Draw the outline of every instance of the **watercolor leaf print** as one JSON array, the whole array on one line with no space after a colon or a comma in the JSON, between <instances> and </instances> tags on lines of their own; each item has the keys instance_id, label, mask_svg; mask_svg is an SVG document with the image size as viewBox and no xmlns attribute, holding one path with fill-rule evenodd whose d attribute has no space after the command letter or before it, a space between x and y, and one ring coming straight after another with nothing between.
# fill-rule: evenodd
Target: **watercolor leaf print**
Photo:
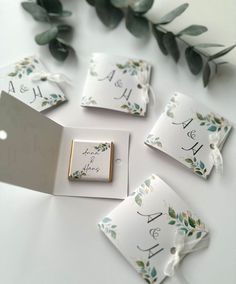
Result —
<instances>
[{"instance_id":1,"label":"watercolor leaf print","mask_svg":"<svg viewBox=\"0 0 236 284\"><path fill-rule=\"evenodd\" d=\"M199 162L196 158L195 156L193 159L189 158L185 159L185 162L187 162L191 169L197 174L201 176L207 177L206 176L207 170L204 163L200 160Z\"/></svg>"},{"instance_id":2,"label":"watercolor leaf print","mask_svg":"<svg viewBox=\"0 0 236 284\"><path fill-rule=\"evenodd\" d=\"M156 282L157 280L157 272L155 267L150 265L150 263L148 260L145 264L142 260L140 260L136 261L136 263L138 272L140 275L147 283L152 284Z\"/></svg>"},{"instance_id":3,"label":"watercolor leaf print","mask_svg":"<svg viewBox=\"0 0 236 284\"><path fill-rule=\"evenodd\" d=\"M144 181L131 195L132 196L134 196L135 201L138 206L141 206L143 201L143 197L147 194L152 191L151 186L152 181L155 179L155 176L152 175L152 176Z\"/></svg>"},{"instance_id":4,"label":"watercolor leaf print","mask_svg":"<svg viewBox=\"0 0 236 284\"><path fill-rule=\"evenodd\" d=\"M228 125L227 121L222 117L220 117L213 113L208 114L205 116L199 113L195 113L197 118L200 122L200 126L205 126L209 132L218 132L222 130L224 130L224 132L227 132L229 128Z\"/></svg>"},{"instance_id":5,"label":"watercolor leaf print","mask_svg":"<svg viewBox=\"0 0 236 284\"><path fill-rule=\"evenodd\" d=\"M41 106L43 107L47 105L54 106L64 101L64 97L62 95L58 94L50 94L49 97L43 97L43 100Z\"/></svg>"},{"instance_id":6,"label":"watercolor leaf print","mask_svg":"<svg viewBox=\"0 0 236 284\"><path fill-rule=\"evenodd\" d=\"M177 99L176 101L177 94L175 94L170 98L170 102L167 104L165 112L168 117L173 118L174 118L174 111L178 104Z\"/></svg>"},{"instance_id":7,"label":"watercolor leaf print","mask_svg":"<svg viewBox=\"0 0 236 284\"><path fill-rule=\"evenodd\" d=\"M80 179L84 176L86 176L86 172L82 170L80 171L78 170L74 172L70 175L70 178L75 179Z\"/></svg>"},{"instance_id":8,"label":"watercolor leaf print","mask_svg":"<svg viewBox=\"0 0 236 284\"><path fill-rule=\"evenodd\" d=\"M110 235L111 238L116 239L117 235L116 229L117 231L117 225L116 225L112 223L112 219L108 217L105 217L98 225L98 226L105 234Z\"/></svg>"},{"instance_id":9,"label":"watercolor leaf print","mask_svg":"<svg viewBox=\"0 0 236 284\"><path fill-rule=\"evenodd\" d=\"M93 97L91 96L87 98L85 95L84 97L82 97L81 105L96 105L97 103Z\"/></svg>"},{"instance_id":10,"label":"watercolor leaf print","mask_svg":"<svg viewBox=\"0 0 236 284\"><path fill-rule=\"evenodd\" d=\"M101 143L97 146L94 146L95 150L97 150L99 152L103 152L109 149L110 149L110 143Z\"/></svg>"},{"instance_id":11,"label":"watercolor leaf print","mask_svg":"<svg viewBox=\"0 0 236 284\"><path fill-rule=\"evenodd\" d=\"M117 67L121 70L123 74L129 73L128 74L132 75L130 76L138 75L138 72L148 71L148 66L144 61L140 60L136 61L134 60L130 60L123 64L116 64Z\"/></svg>"},{"instance_id":12,"label":"watercolor leaf print","mask_svg":"<svg viewBox=\"0 0 236 284\"><path fill-rule=\"evenodd\" d=\"M27 76L34 72L34 68L35 70L35 65L39 63L37 59L33 57L27 57L20 61L15 64L15 69L14 71L9 73L8 76L12 77L16 77L20 79L25 75Z\"/></svg>"},{"instance_id":13,"label":"watercolor leaf print","mask_svg":"<svg viewBox=\"0 0 236 284\"><path fill-rule=\"evenodd\" d=\"M89 72L91 76L96 76L94 77L98 76L97 72L95 71L96 65L95 61L93 60L95 59L91 59L90 61L90 65Z\"/></svg>"},{"instance_id":14,"label":"watercolor leaf print","mask_svg":"<svg viewBox=\"0 0 236 284\"><path fill-rule=\"evenodd\" d=\"M197 239L201 237L204 232L206 232L204 223L202 223L200 219L195 219L190 211L183 212L177 213L172 207L168 207L168 216L169 220L168 224L170 225L174 225L188 237L193 236Z\"/></svg>"},{"instance_id":15,"label":"watercolor leaf print","mask_svg":"<svg viewBox=\"0 0 236 284\"><path fill-rule=\"evenodd\" d=\"M141 115L143 111L142 107L138 104L136 103L132 103L128 102L125 104L121 105L121 108L127 110L128 113L136 115Z\"/></svg>"},{"instance_id":16,"label":"watercolor leaf print","mask_svg":"<svg viewBox=\"0 0 236 284\"><path fill-rule=\"evenodd\" d=\"M151 144L149 145L155 146L162 147L162 143L160 141L160 137L157 137L153 134L149 134L146 140L146 143Z\"/></svg>"}]
</instances>

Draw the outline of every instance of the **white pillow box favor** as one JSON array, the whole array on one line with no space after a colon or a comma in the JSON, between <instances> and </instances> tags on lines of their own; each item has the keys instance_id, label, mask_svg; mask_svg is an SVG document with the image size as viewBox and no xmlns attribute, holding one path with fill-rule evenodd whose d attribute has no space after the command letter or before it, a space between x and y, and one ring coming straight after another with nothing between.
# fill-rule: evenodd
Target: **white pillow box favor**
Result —
<instances>
[{"instance_id":1,"label":"white pillow box favor","mask_svg":"<svg viewBox=\"0 0 236 284\"><path fill-rule=\"evenodd\" d=\"M143 60L110 55L99 53L94 53L91 58L82 98L81 99L81 106L86 107L90 107L101 108L119 111L139 116L145 116L149 99L151 69L151 65L147 62Z\"/></svg>"},{"instance_id":2,"label":"white pillow box favor","mask_svg":"<svg viewBox=\"0 0 236 284\"><path fill-rule=\"evenodd\" d=\"M181 260L184 256L193 251L207 247L209 240L207 237L208 230L202 220L194 214L190 208L167 184L154 174L143 181L137 189L99 222L99 228L135 269L146 282L150 284L160 284L168 276L173 276L175 267Z\"/></svg>"},{"instance_id":3,"label":"white pillow box favor","mask_svg":"<svg viewBox=\"0 0 236 284\"><path fill-rule=\"evenodd\" d=\"M39 57L34 55L26 57L14 63L4 67L0 68L0 89L6 92L11 95L38 111L41 111L57 106L63 102L67 101L67 99L60 88L56 82L58 78L52 77L53 74L49 73L48 72L45 67L40 60Z\"/></svg>"},{"instance_id":4,"label":"white pillow box favor","mask_svg":"<svg viewBox=\"0 0 236 284\"><path fill-rule=\"evenodd\" d=\"M223 168L223 159L220 152L229 134L232 127L227 119L211 110L188 96L176 92L171 97L165 109L148 135L145 140L145 144L155 149L157 149L169 155L190 169L197 175L206 179L209 175L214 165L222 172Z\"/></svg>"}]
</instances>

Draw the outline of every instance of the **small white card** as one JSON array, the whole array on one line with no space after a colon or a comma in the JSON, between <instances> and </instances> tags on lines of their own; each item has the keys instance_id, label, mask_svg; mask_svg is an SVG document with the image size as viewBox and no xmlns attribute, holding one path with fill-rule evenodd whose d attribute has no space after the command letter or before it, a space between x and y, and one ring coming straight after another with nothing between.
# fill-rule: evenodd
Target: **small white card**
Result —
<instances>
[{"instance_id":1,"label":"small white card","mask_svg":"<svg viewBox=\"0 0 236 284\"><path fill-rule=\"evenodd\" d=\"M166 276L164 272L166 265L176 252L176 231L181 232L185 240L183 247L190 251L197 246L208 233L203 222L191 212L190 208L185 203L173 190L156 175L153 174L143 182L138 188L99 223L99 227L116 247L143 278L148 284L158 284L162 282Z\"/></svg>"},{"instance_id":2,"label":"small white card","mask_svg":"<svg viewBox=\"0 0 236 284\"><path fill-rule=\"evenodd\" d=\"M123 112L139 116L144 116L147 108L149 84L151 72L151 65L145 61L137 59L132 59L119 56L115 56L98 53L92 55L83 94L81 101L81 106L102 108L114 110Z\"/></svg>"},{"instance_id":3,"label":"small white card","mask_svg":"<svg viewBox=\"0 0 236 284\"><path fill-rule=\"evenodd\" d=\"M0 71L0 89L8 93L38 111L42 111L54 107L67 100L62 91L57 84L49 81L45 77L40 80L34 81L32 79L33 74L43 73L47 72L45 68L37 56L28 56L17 62L1 68Z\"/></svg>"},{"instance_id":4,"label":"small white card","mask_svg":"<svg viewBox=\"0 0 236 284\"><path fill-rule=\"evenodd\" d=\"M224 143L232 127L226 119L220 115L213 112L203 105L189 97L179 93L175 93L171 98L164 111L157 121L155 125L145 140L145 144L164 152L189 168L198 175L204 178L208 177L213 167L213 161L211 157L213 145L210 140L210 135L214 133L219 135L219 140L217 143L218 148L222 149Z\"/></svg>"},{"instance_id":5,"label":"small white card","mask_svg":"<svg viewBox=\"0 0 236 284\"><path fill-rule=\"evenodd\" d=\"M113 163L114 145L112 142L102 141L93 141L77 140L73 140L71 149L71 153L69 171L69 179L71 180L78 181L82 180L89 181L105 181L110 182L112 181Z\"/></svg>"}]
</instances>

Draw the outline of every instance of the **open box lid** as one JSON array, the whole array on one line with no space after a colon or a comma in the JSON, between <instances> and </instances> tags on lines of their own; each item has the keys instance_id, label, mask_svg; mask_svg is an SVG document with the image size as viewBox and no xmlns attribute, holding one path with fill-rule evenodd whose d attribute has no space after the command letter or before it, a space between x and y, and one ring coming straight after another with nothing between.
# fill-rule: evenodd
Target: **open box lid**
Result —
<instances>
[{"instance_id":1,"label":"open box lid","mask_svg":"<svg viewBox=\"0 0 236 284\"><path fill-rule=\"evenodd\" d=\"M4 130L7 134L7 140L0 140L0 155L1 159L0 166L0 180L4 182L46 193L53 193L54 182L55 178L61 138L63 127L26 105L20 101L4 92L2 91L0 101L0 130Z\"/></svg>"},{"instance_id":2,"label":"open box lid","mask_svg":"<svg viewBox=\"0 0 236 284\"><path fill-rule=\"evenodd\" d=\"M125 131L104 129L94 129L63 127L28 106L20 101L4 92L2 92L0 100L0 131L5 131L8 137L4 140L0 140L0 181L46 193L58 195L111 198L123 199L127 196L128 182L129 132ZM73 139L92 140L108 140L113 142L115 146L113 181L110 183L94 182L70 182L68 179L68 170L70 155L71 143Z\"/></svg>"}]
</instances>

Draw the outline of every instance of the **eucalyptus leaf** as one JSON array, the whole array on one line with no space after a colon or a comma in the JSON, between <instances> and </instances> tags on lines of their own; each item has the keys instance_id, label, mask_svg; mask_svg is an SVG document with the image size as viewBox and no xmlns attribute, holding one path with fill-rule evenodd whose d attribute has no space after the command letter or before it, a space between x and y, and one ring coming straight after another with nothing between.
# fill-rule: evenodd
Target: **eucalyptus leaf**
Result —
<instances>
[{"instance_id":1,"label":"eucalyptus leaf","mask_svg":"<svg viewBox=\"0 0 236 284\"><path fill-rule=\"evenodd\" d=\"M176 61L174 62L178 62L179 58L180 58L180 54L179 50L175 36L172 32L168 32L164 35L163 39L163 43L165 47L168 52L173 58Z\"/></svg>"},{"instance_id":2,"label":"eucalyptus leaf","mask_svg":"<svg viewBox=\"0 0 236 284\"><path fill-rule=\"evenodd\" d=\"M187 47L185 51L185 57L188 64L188 66L191 72L195 75L199 74L202 69L203 65L203 60L200 54L197 53L193 48L194 47Z\"/></svg>"},{"instance_id":3,"label":"eucalyptus leaf","mask_svg":"<svg viewBox=\"0 0 236 284\"><path fill-rule=\"evenodd\" d=\"M225 46L221 44L209 43L202 43L194 45L194 47L203 48L218 47L223 47Z\"/></svg>"},{"instance_id":4,"label":"eucalyptus leaf","mask_svg":"<svg viewBox=\"0 0 236 284\"><path fill-rule=\"evenodd\" d=\"M147 19L141 16L134 13L130 7L129 7L127 12L126 19L126 26L129 31L136 37L142 37L148 34L149 30L149 23Z\"/></svg>"},{"instance_id":5,"label":"eucalyptus leaf","mask_svg":"<svg viewBox=\"0 0 236 284\"><path fill-rule=\"evenodd\" d=\"M104 0L98 0L100 1L95 1L95 6L98 17L99 17L103 24L110 28L114 28L119 24L123 17L123 12L119 9L111 5L110 1Z\"/></svg>"},{"instance_id":6,"label":"eucalyptus leaf","mask_svg":"<svg viewBox=\"0 0 236 284\"><path fill-rule=\"evenodd\" d=\"M111 4L116 7L119 8L127 8L129 4L129 0L111 0Z\"/></svg>"},{"instance_id":7,"label":"eucalyptus leaf","mask_svg":"<svg viewBox=\"0 0 236 284\"><path fill-rule=\"evenodd\" d=\"M200 25L191 25L189 26L178 33L177 36L187 35L192 36L197 36L201 34L206 32L208 30L207 27Z\"/></svg>"},{"instance_id":8,"label":"eucalyptus leaf","mask_svg":"<svg viewBox=\"0 0 236 284\"><path fill-rule=\"evenodd\" d=\"M49 43L49 42L57 37L58 33L58 28L55 26L51 28L50 29L35 36L35 40L37 44L41 45L45 45Z\"/></svg>"},{"instance_id":9,"label":"eucalyptus leaf","mask_svg":"<svg viewBox=\"0 0 236 284\"><path fill-rule=\"evenodd\" d=\"M202 233L200 230L198 233L197 231L196 237L197 239L201 237Z\"/></svg>"},{"instance_id":10,"label":"eucalyptus leaf","mask_svg":"<svg viewBox=\"0 0 236 284\"><path fill-rule=\"evenodd\" d=\"M188 7L190 5L187 3L185 3L181 5L176 8L161 18L159 22L158 21L157 25L161 24L162 25L167 24L171 22L177 17L181 15Z\"/></svg>"},{"instance_id":11,"label":"eucalyptus leaf","mask_svg":"<svg viewBox=\"0 0 236 284\"><path fill-rule=\"evenodd\" d=\"M210 80L211 71L210 66L208 62L206 62L203 72L203 83L205 88L208 84Z\"/></svg>"},{"instance_id":12,"label":"eucalyptus leaf","mask_svg":"<svg viewBox=\"0 0 236 284\"><path fill-rule=\"evenodd\" d=\"M44 8L48 12L54 13L58 13L62 12L62 5L60 1L58 0L37 0L37 4Z\"/></svg>"},{"instance_id":13,"label":"eucalyptus leaf","mask_svg":"<svg viewBox=\"0 0 236 284\"><path fill-rule=\"evenodd\" d=\"M51 40L49 44L49 49L53 57L59 61L64 61L67 57L71 48L70 46L66 44L61 40L56 38L56 39Z\"/></svg>"},{"instance_id":14,"label":"eucalyptus leaf","mask_svg":"<svg viewBox=\"0 0 236 284\"><path fill-rule=\"evenodd\" d=\"M153 34L157 42L160 49L164 55L168 55L168 52L163 42L163 38L165 34L165 33L161 31L157 28L154 26L153 25L152 30Z\"/></svg>"},{"instance_id":15,"label":"eucalyptus leaf","mask_svg":"<svg viewBox=\"0 0 236 284\"><path fill-rule=\"evenodd\" d=\"M223 62L218 62L217 65L221 65L228 64L230 63L226 61L221 61Z\"/></svg>"},{"instance_id":16,"label":"eucalyptus leaf","mask_svg":"<svg viewBox=\"0 0 236 284\"><path fill-rule=\"evenodd\" d=\"M92 5L90 6L95 6L95 1L97 0L86 0L88 4Z\"/></svg>"},{"instance_id":17,"label":"eucalyptus leaf","mask_svg":"<svg viewBox=\"0 0 236 284\"><path fill-rule=\"evenodd\" d=\"M143 261L136 261L137 265L142 268L146 267L145 266Z\"/></svg>"},{"instance_id":18,"label":"eucalyptus leaf","mask_svg":"<svg viewBox=\"0 0 236 284\"><path fill-rule=\"evenodd\" d=\"M157 272L154 266L153 267L151 271L151 276L154 278L157 274Z\"/></svg>"},{"instance_id":19,"label":"eucalyptus leaf","mask_svg":"<svg viewBox=\"0 0 236 284\"><path fill-rule=\"evenodd\" d=\"M72 15L72 12L70 11L64 10L58 13L48 13L48 15L52 18L53 18L68 17Z\"/></svg>"},{"instance_id":20,"label":"eucalyptus leaf","mask_svg":"<svg viewBox=\"0 0 236 284\"><path fill-rule=\"evenodd\" d=\"M235 45L233 45L213 55L209 57L209 61L216 59L225 55L230 52L230 51L236 47L236 43Z\"/></svg>"},{"instance_id":21,"label":"eucalyptus leaf","mask_svg":"<svg viewBox=\"0 0 236 284\"><path fill-rule=\"evenodd\" d=\"M154 0L135 0L137 1L132 1L134 2L130 5L133 11L140 13L145 13L150 9L151 9L152 6L154 2Z\"/></svg>"},{"instance_id":22,"label":"eucalyptus leaf","mask_svg":"<svg viewBox=\"0 0 236 284\"><path fill-rule=\"evenodd\" d=\"M49 22L49 18L46 10L37 4L33 2L22 2L21 4L24 9L31 14L32 17L37 21L45 22Z\"/></svg>"},{"instance_id":23,"label":"eucalyptus leaf","mask_svg":"<svg viewBox=\"0 0 236 284\"><path fill-rule=\"evenodd\" d=\"M59 24L58 26L57 24L58 31L64 33L68 33L72 31L72 26L71 26L67 24Z\"/></svg>"}]
</instances>

